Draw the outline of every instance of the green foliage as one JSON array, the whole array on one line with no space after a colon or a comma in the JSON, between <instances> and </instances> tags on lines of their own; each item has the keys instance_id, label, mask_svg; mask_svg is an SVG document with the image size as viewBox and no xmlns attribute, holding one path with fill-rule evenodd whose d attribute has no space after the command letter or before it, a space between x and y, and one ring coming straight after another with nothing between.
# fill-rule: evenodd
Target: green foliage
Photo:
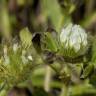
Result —
<instances>
[{"instance_id":1,"label":"green foliage","mask_svg":"<svg viewBox=\"0 0 96 96\"><path fill-rule=\"evenodd\" d=\"M62 21L64 17L62 15L60 7L57 0L42 0L41 4L42 6L43 13L45 16L45 18L49 18L51 21L53 25L54 29L56 29L56 30L58 33L61 29L62 25ZM54 11L54 15L53 13Z\"/></svg>"},{"instance_id":2,"label":"green foliage","mask_svg":"<svg viewBox=\"0 0 96 96\"><path fill-rule=\"evenodd\" d=\"M95 88L89 85L86 84L83 84L83 85L82 84L81 85L78 85L70 88L72 88L72 95L71 96L95 96L96 95L96 91L95 91L96 89L94 89ZM79 88L77 89L77 88ZM79 89L79 90L78 90Z\"/></svg>"},{"instance_id":3,"label":"green foliage","mask_svg":"<svg viewBox=\"0 0 96 96\"><path fill-rule=\"evenodd\" d=\"M1 20L0 27L0 96L7 96L8 93L10 89L11 89L15 86L21 87L25 87L25 86L31 90L32 94L32 96L67 96L64 94L68 94L68 96L96 96L96 40L96 19L95 0L59 0L0 0L0 22ZM65 49L65 44L63 44L61 44L59 34L60 36L61 29L65 26L69 24L69 23L78 24L79 24L88 32L89 32L88 40L88 45L86 48L82 46L80 46L81 49L85 48L86 52L84 54L80 54L84 52L81 50L79 55L74 55L75 51L74 49L66 48ZM48 71L46 67L50 67L53 71ZM65 43L70 39L67 38ZM84 38L83 34L81 37ZM45 90L48 88L50 90ZM73 39L76 41L74 37ZM70 45L68 42L68 46ZM45 86L46 84L47 88Z\"/></svg>"},{"instance_id":4,"label":"green foliage","mask_svg":"<svg viewBox=\"0 0 96 96\"><path fill-rule=\"evenodd\" d=\"M91 63L92 61L95 65L96 59L96 37L93 38L92 51L92 58Z\"/></svg>"},{"instance_id":5,"label":"green foliage","mask_svg":"<svg viewBox=\"0 0 96 96\"><path fill-rule=\"evenodd\" d=\"M11 35L11 25L10 18L6 4L7 3L3 3L4 7L3 5L0 15L0 19L2 23L3 24L0 24L2 26L1 30L4 32L1 32L3 36L7 39L10 39Z\"/></svg>"},{"instance_id":6,"label":"green foliage","mask_svg":"<svg viewBox=\"0 0 96 96\"><path fill-rule=\"evenodd\" d=\"M81 78L85 78L89 76L92 72L94 69L94 65L93 64L89 64L84 70L83 74L82 74Z\"/></svg>"},{"instance_id":7,"label":"green foliage","mask_svg":"<svg viewBox=\"0 0 96 96\"><path fill-rule=\"evenodd\" d=\"M32 41L32 35L29 31L28 28L24 28L24 29L20 31L20 37L22 44L25 48L28 47L26 48L30 47L31 43L32 45L31 39Z\"/></svg>"},{"instance_id":8,"label":"green foliage","mask_svg":"<svg viewBox=\"0 0 96 96\"><path fill-rule=\"evenodd\" d=\"M42 41L42 50L48 50L52 52L57 52L58 48L58 40L57 42L56 38L54 38L50 32L47 32L43 34L45 35L41 38L43 38ZM43 43L44 43L44 44L43 45Z\"/></svg>"}]
</instances>

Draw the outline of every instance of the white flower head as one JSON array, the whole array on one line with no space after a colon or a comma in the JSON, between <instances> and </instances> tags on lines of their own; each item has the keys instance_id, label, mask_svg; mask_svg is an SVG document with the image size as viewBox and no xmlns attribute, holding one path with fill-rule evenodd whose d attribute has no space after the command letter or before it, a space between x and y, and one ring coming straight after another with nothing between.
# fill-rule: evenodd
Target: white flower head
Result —
<instances>
[{"instance_id":1,"label":"white flower head","mask_svg":"<svg viewBox=\"0 0 96 96\"><path fill-rule=\"evenodd\" d=\"M66 52L67 49L71 49L69 51L71 52L71 50L73 51L74 49L74 52L75 56L78 52L80 56L81 55L85 52L85 50L88 44L87 39L87 35L84 29L79 25L76 25L70 24L65 28L63 28L60 34L60 41L62 45ZM68 56L71 55L73 54L68 54L68 51L67 54Z\"/></svg>"}]
</instances>

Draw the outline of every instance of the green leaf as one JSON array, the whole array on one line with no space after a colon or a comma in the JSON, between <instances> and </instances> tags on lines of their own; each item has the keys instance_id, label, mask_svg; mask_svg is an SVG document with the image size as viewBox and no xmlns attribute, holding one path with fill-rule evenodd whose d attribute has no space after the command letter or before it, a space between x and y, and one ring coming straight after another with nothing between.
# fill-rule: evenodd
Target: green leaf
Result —
<instances>
[{"instance_id":1,"label":"green leaf","mask_svg":"<svg viewBox=\"0 0 96 96\"><path fill-rule=\"evenodd\" d=\"M7 6L2 6L4 7L1 7L0 17L0 21L3 23L0 24L2 31L1 32L5 38L10 40L11 34L11 26L10 17L8 11ZM2 4L1 3L1 5L2 5Z\"/></svg>"},{"instance_id":2,"label":"green leaf","mask_svg":"<svg viewBox=\"0 0 96 96\"><path fill-rule=\"evenodd\" d=\"M94 68L93 64L89 64L84 70L83 75L82 73L81 78L85 78L89 76Z\"/></svg>"},{"instance_id":3,"label":"green leaf","mask_svg":"<svg viewBox=\"0 0 96 96\"><path fill-rule=\"evenodd\" d=\"M26 49L27 46L27 48L31 46L32 42L31 39L32 41L32 35L29 31L28 28L25 28L21 30L20 33L20 37L22 44Z\"/></svg>"},{"instance_id":4,"label":"green leaf","mask_svg":"<svg viewBox=\"0 0 96 96\"><path fill-rule=\"evenodd\" d=\"M96 21L96 12L94 12L88 16L86 16L86 18L80 22L83 27L87 28L93 24L94 24L94 21Z\"/></svg>"},{"instance_id":5,"label":"green leaf","mask_svg":"<svg viewBox=\"0 0 96 96\"><path fill-rule=\"evenodd\" d=\"M7 96L7 91L5 89L0 92L0 96Z\"/></svg>"},{"instance_id":6,"label":"green leaf","mask_svg":"<svg viewBox=\"0 0 96 96\"><path fill-rule=\"evenodd\" d=\"M53 38L53 36L48 32L45 33L45 39L44 37L46 47L45 50L47 49L54 52L57 52L58 47L56 46L58 46L55 38Z\"/></svg>"},{"instance_id":7,"label":"green leaf","mask_svg":"<svg viewBox=\"0 0 96 96\"><path fill-rule=\"evenodd\" d=\"M56 30L58 32L59 32L61 28L61 24L63 19L63 16L62 16L60 7L58 2L56 1L58 0L42 0L42 3L41 3L43 15L46 17L44 18L49 18L51 20L52 24Z\"/></svg>"},{"instance_id":8,"label":"green leaf","mask_svg":"<svg viewBox=\"0 0 96 96\"><path fill-rule=\"evenodd\" d=\"M96 37L93 37L95 38L91 41L93 41L92 50L92 56L91 63L92 61L95 65L96 61Z\"/></svg>"},{"instance_id":9,"label":"green leaf","mask_svg":"<svg viewBox=\"0 0 96 96\"><path fill-rule=\"evenodd\" d=\"M70 90L71 88L71 95L69 96L96 96L96 89L88 84L79 84L81 85L76 85L71 87Z\"/></svg>"}]
</instances>

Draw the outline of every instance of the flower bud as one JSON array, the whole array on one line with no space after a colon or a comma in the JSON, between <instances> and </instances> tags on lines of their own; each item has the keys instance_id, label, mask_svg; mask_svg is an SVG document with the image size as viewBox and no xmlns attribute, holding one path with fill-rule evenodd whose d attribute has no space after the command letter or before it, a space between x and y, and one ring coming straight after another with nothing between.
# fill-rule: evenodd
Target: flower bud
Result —
<instances>
[{"instance_id":1,"label":"flower bud","mask_svg":"<svg viewBox=\"0 0 96 96\"><path fill-rule=\"evenodd\" d=\"M87 40L87 35L84 29L80 27L82 26L78 25L69 24L66 28L63 28L60 34L60 41L62 48L63 51L62 52L64 56L68 57L72 57L73 58L84 54L86 51L88 43Z\"/></svg>"}]
</instances>

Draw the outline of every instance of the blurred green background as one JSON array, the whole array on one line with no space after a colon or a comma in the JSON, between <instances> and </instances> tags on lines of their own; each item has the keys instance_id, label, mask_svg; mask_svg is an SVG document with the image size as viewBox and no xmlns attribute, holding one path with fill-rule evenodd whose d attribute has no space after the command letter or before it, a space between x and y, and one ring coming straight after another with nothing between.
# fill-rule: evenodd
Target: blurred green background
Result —
<instances>
[{"instance_id":1,"label":"blurred green background","mask_svg":"<svg viewBox=\"0 0 96 96\"><path fill-rule=\"evenodd\" d=\"M15 37L18 42L19 38L19 34L20 32L23 28L28 27L29 30L34 38L32 40L37 51L37 53L40 53L38 46L40 43L40 35L38 34L41 34L46 31L50 31L51 32L53 31L60 32L62 27L63 27L69 23L71 22L74 24L80 24L86 31L87 32L92 35L96 35L96 0L0 0L0 44L10 44ZM27 87L27 83L24 83L20 85L21 87L14 86L14 88L10 89L8 96L61 96L60 93L62 88L62 83L59 79L58 81L56 74L53 72L52 71L53 76L53 80L49 82L51 82L50 86L52 87L50 92L45 92L43 84L44 82L44 76L47 69L50 70L49 68L45 69L45 66L38 68L32 75L32 82L31 80L32 85L32 87L29 81L28 85L29 84ZM96 77L92 77L94 78L94 87L90 85L86 85L87 80L84 81L84 84L82 84L71 86L70 87L71 92L68 92L74 96L96 96L96 91L95 86L96 88L96 82L95 84ZM6 93L4 89L0 92L0 96L5 96L7 95L3 95ZM32 92L33 94L33 95L31 94ZM30 90L27 89L29 88Z\"/></svg>"}]
</instances>

